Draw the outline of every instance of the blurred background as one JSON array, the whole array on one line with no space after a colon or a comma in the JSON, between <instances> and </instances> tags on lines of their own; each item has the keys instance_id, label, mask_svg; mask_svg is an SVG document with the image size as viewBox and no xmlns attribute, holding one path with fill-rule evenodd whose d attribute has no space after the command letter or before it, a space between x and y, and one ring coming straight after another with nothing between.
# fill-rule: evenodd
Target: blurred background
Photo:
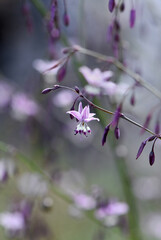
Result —
<instances>
[{"instance_id":1,"label":"blurred background","mask_svg":"<svg viewBox=\"0 0 161 240\"><path fill-rule=\"evenodd\" d=\"M105 126L111 121L110 116L103 115L103 127L96 121L89 124L93 133L87 137L73 134L77 124L76 120L72 119L65 113L70 110L76 97L75 93L63 90L58 90L47 95L40 94L44 88L51 87L57 82L56 75L58 70L54 69L46 73L43 72L54 65L54 61L64 57L63 50L67 41L70 45L77 44L108 56L116 56L116 52L119 51L119 57L124 64L133 71L140 74L144 79L159 90L161 90L160 78L161 74L160 62L161 42L161 2L157 0L124 1L125 10L116 14L108 12L108 0L97 1L93 0L69 0L65 2L60 0L57 1L55 29L51 31L49 24L52 13L52 6L56 1L44 0L40 1L0 0L0 112L1 116L0 127L0 192L0 239L38 239L77 240L86 239L99 240L108 239L112 240L129 239L136 239L129 237L128 209L130 208L125 191L125 184L122 180L122 175L126 174L129 178L127 186L133 194L139 217L139 227L142 233L142 239L161 239L161 207L160 144L159 139L155 145L156 160L154 166L150 167L148 157L152 144L148 143L140 158L136 162L136 155L141 142L150 137L148 133L141 134L141 129L120 119L119 125L121 132L121 136L119 140L114 139L112 130L106 144L102 147L101 142ZM128 88L134 84L134 80L111 65L78 53L74 61L70 58L67 68L67 72L61 84L72 87L77 86L81 88L88 83L79 72L79 66L85 65L92 69L98 68L102 71L113 71L112 81L118 85L116 94L112 96L96 96L98 103L106 109L114 111ZM140 124L144 124L148 114L151 114L151 120L148 127L153 131L160 120L160 100L142 87L136 86L134 90L135 106L130 105L130 99L133 92L129 92L123 104L123 111L126 115ZM118 50L109 37L109 27L116 18L120 26ZM114 202L113 212L104 216L98 217L98 209ZM136 9L136 20L134 28L129 27L129 16L131 8ZM63 19L65 6L70 20L69 26L65 26ZM125 166L123 174L119 173L118 161L123 161ZM43 5L45 10L45 16L39 7L39 3ZM116 208L114 203L121 203ZM119 5L122 1L116 1ZM92 108L90 112L96 112ZM100 117L98 111L96 116ZM93 96L89 96L92 101Z\"/></svg>"}]
</instances>

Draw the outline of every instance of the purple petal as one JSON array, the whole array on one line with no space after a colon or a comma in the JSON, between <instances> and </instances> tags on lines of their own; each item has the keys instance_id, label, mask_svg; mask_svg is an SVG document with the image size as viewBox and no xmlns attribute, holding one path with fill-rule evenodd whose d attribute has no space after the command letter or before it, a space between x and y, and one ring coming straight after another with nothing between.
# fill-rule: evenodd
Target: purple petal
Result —
<instances>
[{"instance_id":1,"label":"purple petal","mask_svg":"<svg viewBox=\"0 0 161 240\"><path fill-rule=\"evenodd\" d=\"M90 118L89 117L89 106L85 106L82 112L81 111L81 116L83 120Z\"/></svg>"},{"instance_id":2,"label":"purple petal","mask_svg":"<svg viewBox=\"0 0 161 240\"><path fill-rule=\"evenodd\" d=\"M82 102L80 102L78 108L78 112L81 113L83 109L82 104Z\"/></svg>"},{"instance_id":3,"label":"purple petal","mask_svg":"<svg viewBox=\"0 0 161 240\"><path fill-rule=\"evenodd\" d=\"M91 117L93 118L88 118L84 119L85 122L89 122L94 120L101 121L97 118Z\"/></svg>"},{"instance_id":4,"label":"purple petal","mask_svg":"<svg viewBox=\"0 0 161 240\"><path fill-rule=\"evenodd\" d=\"M82 117L81 119L81 114L77 111L73 111L75 110L66 112L66 113L70 114L80 121L81 121Z\"/></svg>"}]
</instances>

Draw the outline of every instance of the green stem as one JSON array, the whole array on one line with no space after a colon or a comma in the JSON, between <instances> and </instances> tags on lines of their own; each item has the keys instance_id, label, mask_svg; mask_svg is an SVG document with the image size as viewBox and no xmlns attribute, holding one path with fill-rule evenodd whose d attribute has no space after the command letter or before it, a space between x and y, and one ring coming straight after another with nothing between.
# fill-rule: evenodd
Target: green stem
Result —
<instances>
[{"instance_id":1,"label":"green stem","mask_svg":"<svg viewBox=\"0 0 161 240\"><path fill-rule=\"evenodd\" d=\"M141 240L141 233L139 225L139 218L138 211L136 203L136 199L133 193L131 181L131 179L128 173L128 169L126 164L126 160L124 158L116 156L115 151L117 144L116 140L112 134L109 134L108 137L109 140L108 143L113 151L115 163L119 176L123 191L126 201L129 206L129 210L130 209L128 214L129 224L129 230L130 240ZM98 118L99 117L101 124L103 128L107 125L108 120L107 116L105 119L104 116L99 110L96 110L97 114ZM98 100L95 100L95 103L99 105Z\"/></svg>"},{"instance_id":2,"label":"green stem","mask_svg":"<svg viewBox=\"0 0 161 240\"><path fill-rule=\"evenodd\" d=\"M37 9L41 15L42 17L46 17L47 13L47 11L43 4L38 0L30 0L32 3Z\"/></svg>"}]
</instances>

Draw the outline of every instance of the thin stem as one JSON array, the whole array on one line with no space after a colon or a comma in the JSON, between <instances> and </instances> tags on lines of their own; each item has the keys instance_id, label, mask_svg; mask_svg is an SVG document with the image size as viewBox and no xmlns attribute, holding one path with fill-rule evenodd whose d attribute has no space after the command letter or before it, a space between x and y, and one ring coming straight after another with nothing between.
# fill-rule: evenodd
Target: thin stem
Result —
<instances>
[{"instance_id":1,"label":"thin stem","mask_svg":"<svg viewBox=\"0 0 161 240\"><path fill-rule=\"evenodd\" d=\"M38 10L42 17L46 17L47 13L47 11L43 4L38 0L30 0L37 9Z\"/></svg>"},{"instance_id":2,"label":"thin stem","mask_svg":"<svg viewBox=\"0 0 161 240\"><path fill-rule=\"evenodd\" d=\"M73 48L83 54L99 59L99 60L111 63L117 67L119 69L124 72L131 77L138 83L149 91L153 94L158 98L161 100L161 92L155 88L149 83L144 81L144 80L141 76L136 73L135 73L128 68L123 65L123 64L113 57L109 56L106 56L102 54L96 52L82 47L77 45L76 44Z\"/></svg>"},{"instance_id":3,"label":"thin stem","mask_svg":"<svg viewBox=\"0 0 161 240\"><path fill-rule=\"evenodd\" d=\"M79 93L74 89L70 87L61 85L55 85L53 89L55 92L55 87L62 88L72 91L76 93L85 100L92 106L97 109L108 114L113 115L114 115L114 112L107 110L95 104L86 97L83 95L81 94L83 93ZM143 129L149 133L153 135L157 135L154 132L147 128L146 128L142 125L129 118L122 113L120 113L120 118L121 118L140 128Z\"/></svg>"}]
</instances>

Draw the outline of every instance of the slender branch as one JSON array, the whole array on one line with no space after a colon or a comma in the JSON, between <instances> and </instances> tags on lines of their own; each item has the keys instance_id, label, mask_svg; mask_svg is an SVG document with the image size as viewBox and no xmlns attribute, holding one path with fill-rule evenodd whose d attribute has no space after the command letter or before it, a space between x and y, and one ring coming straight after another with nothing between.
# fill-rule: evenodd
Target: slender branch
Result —
<instances>
[{"instance_id":1,"label":"slender branch","mask_svg":"<svg viewBox=\"0 0 161 240\"><path fill-rule=\"evenodd\" d=\"M114 115L115 112L110 111L103 108L95 104L86 97L83 95L81 94L83 93L78 92L74 89L70 87L61 85L54 85L54 87L49 89L49 90L49 91L46 92L46 90L48 90L48 89L45 89L44 89L42 93L48 93L49 92L56 89L63 88L74 92L84 99L85 100L92 106L97 109L105 113L112 115ZM154 132L140 124L131 119L122 113L120 113L120 118L121 118L138 127L142 129L143 129L149 133L153 135L157 135ZM158 138L161 138L159 135Z\"/></svg>"},{"instance_id":2,"label":"slender branch","mask_svg":"<svg viewBox=\"0 0 161 240\"><path fill-rule=\"evenodd\" d=\"M37 9L41 15L42 17L46 17L47 13L47 11L44 5L38 0L30 0L32 3Z\"/></svg>"},{"instance_id":3,"label":"slender branch","mask_svg":"<svg viewBox=\"0 0 161 240\"><path fill-rule=\"evenodd\" d=\"M96 52L82 47L77 45L74 45L73 48L79 52L86 55L99 59L99 60L111 63L117 67L119 69L124 72L131 77L138 83L149 91L153 94L158 98L161 100L161 92L157 89L153 87L150 83L144 81L144 80L141 76L136 73L135 73L128 68L123 65L123 64L113 57L109 56L106 56L102 54Z\"/></svg>"}]
</instances>

